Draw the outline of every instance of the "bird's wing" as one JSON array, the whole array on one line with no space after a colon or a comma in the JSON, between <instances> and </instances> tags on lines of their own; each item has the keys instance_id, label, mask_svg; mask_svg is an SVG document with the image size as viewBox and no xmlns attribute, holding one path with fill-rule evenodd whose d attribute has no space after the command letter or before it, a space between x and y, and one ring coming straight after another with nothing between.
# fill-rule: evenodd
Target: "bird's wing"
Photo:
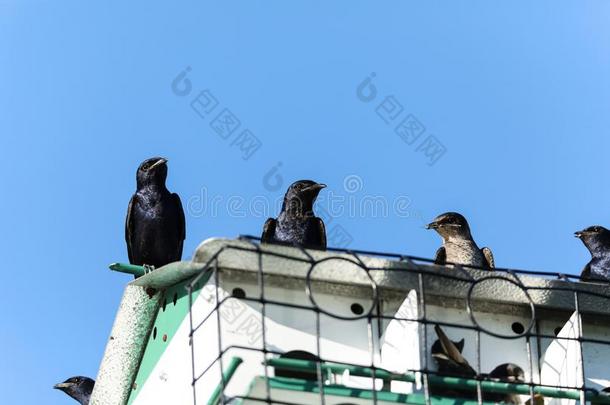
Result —
<instances>
[{"instance_id":1,"label":"bird's wing","mask_svg":"<svg viewBox=\"0 0 610 405\"><path fill-rule=\"evenodd\" d=\"M274 239L275 231L277 223L277 220L273 218L268 218L263 227L263 230L261 238L261 242L264 243L272 243Z\"/></svg>"},{"instance_id":2,"label":"bird's wing","mask_svg":"<svg viewBox=\"0 0 610 405\"><path fill-rule=\"evenodd\" d=\"M179 241L177 248L176 257L178 260L182 260L183 246L186 235L186 225L185 216L182 204L179 195L173 192L172 196L175 202L177 208L179 212L178 213L177 225L178 229Z\"/></svg>"},{"instance_id":3,"label":"bird's wing","mask_svg":"<svg viewBox=\"0 0 610 405\"><path fill-rule=\"evenodd\" d=\"M444 332L439 325L435 325L435 331L438 337L442 347L445 356L451 361L457 364L464 372L469 373L476 374L476 373L469 364L467 360L463 357L460 351L450 339L446 336Z\"/></svg>"},{"instance_id":4,"label":"bird's wing","mask_svg":"<svg viewBox=\"0 0 610 405\"><path fill-rule=\"evenodd\" d=\"M495 268L495 263L491 249L487 247L482 247L481 251L485 258L488 267L491 269Z\"/></svg>"},{"instance_id":5,"label":"bird's wing","mask_svg":"<svg viewBox=\"0 0 610 405\"><path fill-rule=\"evenodd\" d=\"M172 196L174 199L179 211L178 225L179 229L179 235L181 240L184 241L186 236L186 229L185 216L182 204L179 195L173 192Z\"/></svg>"},{"instance_id":6,"label":"bird's wing","mask_svg":"<svg viewBox=\"0 0 610 405\"><path fill-rule=\"evenodd\" d=\"M590 280L591 276L591 266L590 261L584 268L581 273L580 278L581 276L581 280Z\"/></svg>"},{"instance_id":7,"label":"bird's wing","mask_svg":"<svg viewBox=\"0 0 610 405\"><path fill-rule=\"evenodd\" d=\"M134 194L129 202L126 219L125 226L125 238L127 247L129 262L133 264L132 243L132 238L134 225L133 223L134 217L132 214L133 209L137 199L137 194Z\"/></svg>"},{"instance_id":8,"label":"bird's wing","mask_svg":"<svg viewBox=\"0 0 610 405\"><path fill-rule=\"evenodd\" d=\"M436 252L435 257L435 261L434 259L435 264L440 265L442 265L446 264L446 251L444 247L440 247Z\"/></svg>"},{"instance_id":9,"label":"bird's wing","mask_svg":"<svg viewBox=\"0 0 610 405\"><path fill-rule=\"evenodd\" d=\"M327 249L327 241L325 225L322 219L315 216L314 221L316 222L317 228L319 233L320 247L323 251Z\"/></svg>"}]
</instances>

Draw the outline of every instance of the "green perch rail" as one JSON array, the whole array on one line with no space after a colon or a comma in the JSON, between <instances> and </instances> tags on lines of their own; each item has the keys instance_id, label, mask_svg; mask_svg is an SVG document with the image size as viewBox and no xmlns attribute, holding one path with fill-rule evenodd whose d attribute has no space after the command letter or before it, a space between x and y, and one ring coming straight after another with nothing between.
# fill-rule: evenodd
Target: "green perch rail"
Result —
<instances>
[{"instance_id":1,"label":"green perch rail","mask_svg":"<svg viewBox=\"0 0 610 405\"><path fill-rule=\"evenodd\" d=\"M243 359L239 357L232 357L227 367L222 376L222 381L218 384L208 402L207 405L216 405L220 399L222 393L223 387L227 385L233 376L239 366L243 361Z\"/></svg>"},{"instance_id":2,"label":"green perch rail","mask_svg":"<svg viewBox=\"0 0 610 405\"><path fill-rule=\"evenodd\" d=\"M137 277L141 277L147 273L147 269L143 266L129 264L121 263L113 263L109 266L110 270L131 274Z\"/></svg>"},{"instance_id":3,"label":"green perch rail","mask_svg":"<svg viewBox=\"0 0 610 405\"><path fill-rule=\"evenodd\" d=\"M386 380L404 381L414 383L416 379L416 373L398 374L389 372L385 370L366 367L346 365L338 363L320 363L321 371L340 374L347 370L352 375L362 377L373 377ZM491 381L480 381L482 391L498 393L514 393L524 395L530 395L530 386L526 384L520 384ZM276 358L267 360L267 365L282 369L297 371L310 371L315 372L317 368L317 362L297 359ZM429 375L428 380L430 385L461 389L468 388L476 389L478 380L464 378ZM533 394L539 394L545 397L579 400L581 392L577 390L562 389L542 386L533 386ZM610 396L588 391L585 395L586 400L601 404L610 404Z\"/></svg>"}]
</instances>

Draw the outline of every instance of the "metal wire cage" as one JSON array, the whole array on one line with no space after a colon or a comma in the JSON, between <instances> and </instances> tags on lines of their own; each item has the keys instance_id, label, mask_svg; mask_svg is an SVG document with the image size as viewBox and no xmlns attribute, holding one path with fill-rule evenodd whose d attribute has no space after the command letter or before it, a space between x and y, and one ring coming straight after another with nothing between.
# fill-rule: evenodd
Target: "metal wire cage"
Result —
<instances>
[{"instance_id":1,"label":"metal wire cage","mask_svg":"<svg viewBox=\"0 0 610 405\"><path fill-rule=\"evenodd\" d=\"M258 238L245 236L208 256L194 257L205 265L186 285L188 295L193 404L215 404L356 404L431 403L479 404L504 401L554 404L585 403L610 403L610 398L601 392L610 378L610 297L607 284L578 282L578 278L561 274L503 269L487 270L454 265L436 266L429 259L366 251L331 249L325 252L260 244ZM435 326L440 326L454 340L464 339L462 353L474 371L473 376L441 372L433 353L436 340ZM513 362L525 371L519 378L498 378L490 374L494 366Z\"/></svg>"}]
</instances>

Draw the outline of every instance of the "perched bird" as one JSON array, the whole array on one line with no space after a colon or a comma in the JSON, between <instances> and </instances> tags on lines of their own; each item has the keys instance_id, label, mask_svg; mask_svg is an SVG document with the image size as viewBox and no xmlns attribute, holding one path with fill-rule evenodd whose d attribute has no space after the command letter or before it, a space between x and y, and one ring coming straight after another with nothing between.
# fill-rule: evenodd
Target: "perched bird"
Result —
<instances>
[{"instance_id":1,"label":"perched bird","mask_svg":"<svg viewBox=\"0 0 610 405\"><path fill-rule=\"evenodd\" d=\"M61 383L56 384L53 388L60 390L64 392L71 397L83 405L88 405L89 403L90 397L94 387L95 381L90 378L81 376L72 377Z\"/></svg>"},{"instance_id":2,"label":"perched bird","mask_svg":"<svg viewBox=\"0 0 610 405\"><path fill-rule=\"evenodd\" d=\"M181 260L185 235L185 216L179 196L168 191L165 184L167 176L167 159L156 157L143 161L138 168L136 177L137 183L137 188L129 203L125 228L125 236L130 264L160 267L174 261Z\"/></svg>"},{"instance_id":3,"label":"perched bird","mask_svg":"<svg viewBox=\"0 0 610 405\"><path fill-rule=\"evenodd\" d=\"M464 338L458 342L454 342L449 339L439 325L435 325L434 329L438 337L431 349L431 354L433 358L437 363L438 367L438 372L441 374L462 377L472 377L477 375L476 371L471 367L466 359L461 355L464 345Z\"/></svg>"},{"instance_id":4,"label":"perched bird","mask_svg":"<svg viewBox=\"0 0 610 405\"><path fill-rule=\"evenodd\" d=\"M449 339L438 324L434 328L438 338L434 343L431 349L431 354L438 367L438 374L444 376L450 376L464 378L472 378L477 375L476 371L470 366L468 362L461 354L464 346L464 338L458 342L454 342ZM477 399L477 392L473 389L451 389L435 387L431 387L431 394L436 395L458 397L466 399Z\"/></svg>"},{"instance_id":5,"label":"perched bird","mask_svg":"<svg viewBox=\"0 0 610 405\"><path fill-rule=\"evenodd\" d=\"M449 263L465 265L488 269L493 269L495 265L492 253L490 249L486 247L479 249L472 237L469 226L465 218L461 214L453 212L449 212L440 215L431 223L427 227L427 229L433 229L443 238L443 246L437 250L434 263L442 265Z\"/></svg>"},{"instance_id":6,"label":"perched bird","mask_svg":"<svg viewBox=\"0 0 610 405\"><path fill-rule=\"evenodd\" d=\"M296 371L284 369L275 369L275 377L283 377L299 379L306 380L318 380L317 370L311 371ZM286 359L294 359L311 361L316 363L320 361L319 357L309 352L300 350L294 350L282 354L279 358Z\"/></svg>"},{"instance_id":7,"label":"perched bird","mask_svg":"<svg viewBox=\"0 0 610 405\"><path fill-rule=\"evenodd\" d=\"M431 353L438 366L438 373L441 375L452 376L464 378L472 378L476 377L477 373L469 364L467 360L461 355L464 345L464 338L458 342L451 341L446 335L439 325L435 325L435 331L438 337L431 349ZM491 379L495 379L507 382L514 382L516 383L525 381L524 373L522 368L512 363L505 363L498 366L488 374L483 376ZM517 405L521 403L519 395L510 393L499 393L483 392L483 400L486 401L511 403ZM477 394L475 390L448 390L435 388L432 392L437 395L452 396L456 396L468 399L477 399Z\"/></svg>"},{"instance_id":8,"label":"perched bird","mask_svg":"<svg viewBox=\"0 0 610 405\"><path fill-rule=\"evenodd\" d=\"M504 382L519 383L525 382L525 375L523 369L515 364L511 363L505 363L498 366L487 375L490 379L496 379ZM482 398L486 401L499 402L503 402L517 405L521 403L520 395L512 393L485 393Z\"/></svg>"},{"instance_id":9,"label":"perched bird","mask_svg":"<svg viewBox=\"0 0 610 405\"><path fill-rule=\"evenodd\" d=\"M301 180L293 183L288 189L285 195L281 211L277 219L269 218L264 225L261 241L265 243L285 244L307 248L325 250L327 242L324 222L313 214L313 205L319 193L327 185L308 180Z\"/></svg>"},{"instance_id":10,"label":"perched bird","mask_svg":"<svg viewBox=\"0 0 610 405\"><path fill-rule=\"evenodd\" d=\"M581 280L603 280L610 281L610 231L602 226L592 226L575 233L575 236L581 240L587 248L591 254L592 258L582 271L581 276Z\"/></svg>"}]
</instances>

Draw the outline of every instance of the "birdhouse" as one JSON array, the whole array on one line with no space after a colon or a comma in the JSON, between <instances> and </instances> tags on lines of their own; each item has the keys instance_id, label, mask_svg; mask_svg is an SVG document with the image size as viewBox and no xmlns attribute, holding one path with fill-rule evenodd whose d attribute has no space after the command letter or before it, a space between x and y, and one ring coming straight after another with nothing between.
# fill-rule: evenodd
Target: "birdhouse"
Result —
<instances>
[{"instance_id":1,"label":"birdhouse","mask_svg":"<svg viewBox=\"0 0 610 405\"><path fill-rule=\"evenodd\" d=\"M507 401L569 405L579 402L610 403L602 390L610 385L610 298L607 284L576 282L557 274L467 268L453 265L437 266L427 260L402 255L340 250L318 251L285 246L259 244L255 237L235 240L213 239L201 243L190 262L176 262L147 273L127 285L106 349L90 404L332 404L469 404ZM456 366L470 368L472 375L445 373L439 367L438 347L446 348L439 339L439 333L446 335L465 363ZM515 376L496 375L491 371L510 362L523 372ZM136 266L114 265L115 269L131 272L142 271Z\"/></svg>"}]
</instances>

